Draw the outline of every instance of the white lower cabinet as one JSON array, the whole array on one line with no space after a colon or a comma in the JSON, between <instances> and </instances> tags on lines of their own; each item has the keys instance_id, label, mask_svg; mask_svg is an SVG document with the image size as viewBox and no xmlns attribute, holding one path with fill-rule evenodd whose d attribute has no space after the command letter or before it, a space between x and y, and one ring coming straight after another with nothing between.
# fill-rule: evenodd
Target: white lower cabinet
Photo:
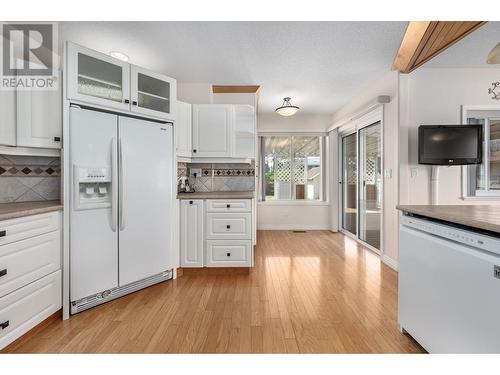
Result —
<instances>
[{"instance_id":1,"label":"white lower cabinet","mask_svg":"<svg viewBox=\"0 0 500 375\"><path fill-rule=\"evenodd\" d=\"M252 247L251 240L206 240L206 267L247 267L251 266L252 254Z\"/></svg>"},{"instance_id":2,"label":"white lower cabinet","mask_svg":"<svg viewBox=\"0 0 500 375\"><path fill-rule=\"evenodd\" d=\"M0 276L0 294L1 297L48 274L60 269L61 263L61 236L60 231L55 231L21 241L15 242L4 246L0 246Z\"/></svg>"},{"instance_id":3,"label":"white lower cabinet","mask_svg":"<svg viewBox=\"0 0 500 375\"><path fill-rule=\"evenodd\" d=\"M180 265L187 268L192 267L251 267L253 263L253 234L252 203L251 199L233 200L216 199L218 200L181 200L180 207Z\"/></svg>"},{"instance_id":4,"label":"white lower cabinet","mask_svg":"<svg viewBox=\"0 0 500 375\"><path fill-rule=\"evenodd\" d=\"M38 324L61 308L62 304L61 259L61 212L53 212L0 221L0 350Z\"/></svg>"},{"instance_id":5,"label":"white lower cabinet","mask_svg":"<svg viewBox=\"0 0 500 375\"><path fill-rule=\"evenodd\" d=\"M203 267L204 220L204 200L181 200L180 205L180 246L181 250L180 259L180 265L183 267Z\"/></svg>"},{"instance_id":6,"label":"white lower cabinet","mask_svg":"<svg viewBox=\"0 0 500 375\"><path fill-rule=\"evenodd\" d=\"M62 291L61 282L61 271L59 270L40 279L3 297L0 298L0 350L37 325L61 308L61 295Z\"/></svg>"},{"instance_id":7,"label":"white lower cabinet","mask_svg":"<svg viewBox=\"0 0 500 375\"><path fill-rule=\"evenodd\" d=\"M207 229L206 234L206 239L251 239L251 213L206 213L206 225Z\"/></svg>"}]
</instances>

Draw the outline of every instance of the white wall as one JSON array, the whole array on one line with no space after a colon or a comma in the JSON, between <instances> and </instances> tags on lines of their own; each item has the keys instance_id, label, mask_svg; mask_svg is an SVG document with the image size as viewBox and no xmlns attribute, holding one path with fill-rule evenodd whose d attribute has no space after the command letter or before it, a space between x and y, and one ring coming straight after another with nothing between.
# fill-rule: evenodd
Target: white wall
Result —
<instances>
[{"instance_id":1,"label":"white wall","mask_svg":"<svg viewBox=\"0 0 500 375\"><path fill-rule=\"evenodd\" d=\"M261 230L326 230L330 229L329 220L329 208L328 204L316 205L307 204L309 203L283 205L283 204L264 203L260 202L257 207L257 228Z\"/></svg>"},{"instance_id":2,"label":"white wall","mask_svg":"<svg viewBox=\"0 0 500 375\"><path fill-rule=\"evenodd\" d=\"M401 93L400 150L400 204L430 204L430 167L418 164L418 152L417 148L418 136L417 130L419 125L430 124L461 124L461 105L487 105L500 104L498 100L493 100L488 92L492 82L498 81L500 77L500 68L455 69L433 68L420 68L408 75L401 75L400 81ZM484 201L465 201L461 199L461 166L441 167L438 198L440 204L499 204L500 202ZM413 178L410 172L413 168L414 172Z\"/></svg>"},{"instance_id":3,"label":"white wall","mask_svg":"<svg viewBox=\"0 0 500 375\"><path fill-rule=\"evenodd\" d=\"M289 131L294 131L325 132L331 124L331 115L325 115L303 114L299 113L289 117L281 116L276 113L264 114L259 115L258 128L258 132L263 132L274 131L278 132Z\"/></svg>"},{"instance_id":4,"label":"white wall","mask_svg":"<svg viewBox=\"0 0 500 375\"><path fill-rule=\"evenodd\" d=\"M177 100L193 104L208 104L212 103L212 84L208 83L185 83L177 82Z\"/></svg>"},{"instance_id":5,"label":"white wall","mask_svg":"<svg viewBox=\"0 0 500 375\"><path fill-rule=\"evenodd\" d=\"M259 202L257 209L257 229L277 229L287 230L300 229L307 230L320 229L325 230L330 229L330 210L328 202L292 202L288 203L284 202ZM298 114L290 117L281 116L275 113L269 114L263 114L258 116L258 131L261 135L266 132L292 132L296 131L307 132L316 132L325 133L331 123L331 117L327 115L312 115L302 114ZM323 178L329 178L329 172ZM328 164L326 168L328 171Z\"/></svg>"},{"instance_id":6,"label":"white wall","mask_svg":"<svg viewBox=\"0 0 500 375\"><path fill-rule=\"evenodd\" d=\"M337 127L342 125L349 121L352 117L367 109L375 103L377 96L384 95L388 95L391 99L390 103L384 104L383 138L384 168L392 176L384 175L383 198L383 249L382 260L393 266L396 264L398 257L398 212L395 207L398 203L398 150L399 94L398 78L399 74L396 72L389 72L379 80L366 87L360 88L359 94L352 99L332 115L332 123Z\"/></svg>"}]
</instances>

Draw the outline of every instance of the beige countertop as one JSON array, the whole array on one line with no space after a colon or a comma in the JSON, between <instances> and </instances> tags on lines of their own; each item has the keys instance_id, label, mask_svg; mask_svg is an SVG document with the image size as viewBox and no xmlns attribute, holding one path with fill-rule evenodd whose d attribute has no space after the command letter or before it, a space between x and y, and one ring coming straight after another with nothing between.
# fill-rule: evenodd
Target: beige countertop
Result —
<instances>
[{"instance_id":1,"label":"beige countertop","mask_svg":"<svg viewBox=\"0 0 500 375\"><path fill-rule=\"evenodd\" d=\"M62 210L63 207L60 201L39 201L35 202L28 202L6 203L0 203L0 220L4 220L33 215L49 212L55 211Z\"/></svg>"},{"instance_id":2,"label":"beige countertop","mask_svg":"<svg viewBox=\"0 0 500 375\"><path fill-rule=\"evenodd\" d=\"M183 193L177 193L177 199L254 199L254 191L215 191L213 192L205 192Z\"/></svg>"},{"instance_id":3,"label":"beige countertop","mask_svg":"<svg viewBox=\"0 0 500 375\"><path fill-rule=\"evenodd\" d=\"M500 233L500 205L496 206L486 205L398 205L396 208L402 211L445 221L452 223L459 224L483 230Z\"/></svg>"}]
</instances>

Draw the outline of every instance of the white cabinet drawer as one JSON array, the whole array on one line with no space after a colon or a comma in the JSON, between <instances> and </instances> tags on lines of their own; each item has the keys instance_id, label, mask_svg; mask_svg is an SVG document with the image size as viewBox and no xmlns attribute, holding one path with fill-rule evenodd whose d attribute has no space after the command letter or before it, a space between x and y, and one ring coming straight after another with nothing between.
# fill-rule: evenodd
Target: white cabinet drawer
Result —
<instances>
[{"instance_id":1,"label":"white cabinet drawer","mask_svg":"<svg viewBox=\"0 0 500 375\"><path fill-rule=\"evenodd\" d=\"M0 247L0 297L9 293L40 278L60 269L61 261L60 231L54 231L42 235L8 244Z\"/></svg>"},{"instance_id":2,"label":"white cabinet drawer","mask_svg":"<svg viewBox=\"0 0 500 375\"><path fill-rule=\"evenodd\" d=\"M61 271L57 271L47 276L9 294L0 299L0 327L4 326L4 328L0 328L0 349L1 349L28 331L61 308Z\"/></svg>"},{"instance_id":3,"label":"white cabinet drawer","mask_svg":"<svg viewBox=\"0 0 500 375\"><path fill-rule=\"evenodd\" d=\"M238 200L232 199L234 200L227 200L218 199L214 200L207 200L207 212L251 212L251 200L249 199Z\"/></svg>"},{"instance_id":4,"label":"white cabinet drawer","mask_svg":"<svg viewBox=\"0 0 500 375\"><path fill-rule=\"evenodd\" d=\"M0 238L0 245L3 245L53 231L59 229L59 221L60 219L59 212L52 212L43 214L27 216L8 220L0 221L0 232L2 235Z\"/></svg>"},{"instance_id":5,"label":"white cabinet drawer","mask_svg":"<svg viewBox=\"0 0 500 375\"><path fill-rule=\"evenodd\" d=\"M250 267L252 263L252 246L250 240L207 240L206 253L206 267Z\"/></svg>"},{"instance_id":6,"label":"white cabinet drawer","mask_svg":"<svg viewBox=\"0 0 500 375\"><path fill-rule=\"evenodd\" d=\"M251 213L207 213L207 239L251 239L252 232L251 228L252 222L251 217Z\"/></svg>"}]
</instances>

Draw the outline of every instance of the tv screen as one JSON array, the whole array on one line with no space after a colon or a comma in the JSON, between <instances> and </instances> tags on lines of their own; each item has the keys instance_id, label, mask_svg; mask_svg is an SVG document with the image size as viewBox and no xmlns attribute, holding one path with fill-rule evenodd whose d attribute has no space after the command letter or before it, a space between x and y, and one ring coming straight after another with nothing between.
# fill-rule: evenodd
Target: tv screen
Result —
<instances>
[{"instance_id":1,"label":"tv screen","mask_svg":"<svg viewBox=\"0 0 500 375\"><path fill-rule=\"evenodd\" d=\"M440 165L456 165L479 164L482 162L482 125L423 125L419 127L418 145L419 151L419 164Z\"/></svg>"}]
</instances>

